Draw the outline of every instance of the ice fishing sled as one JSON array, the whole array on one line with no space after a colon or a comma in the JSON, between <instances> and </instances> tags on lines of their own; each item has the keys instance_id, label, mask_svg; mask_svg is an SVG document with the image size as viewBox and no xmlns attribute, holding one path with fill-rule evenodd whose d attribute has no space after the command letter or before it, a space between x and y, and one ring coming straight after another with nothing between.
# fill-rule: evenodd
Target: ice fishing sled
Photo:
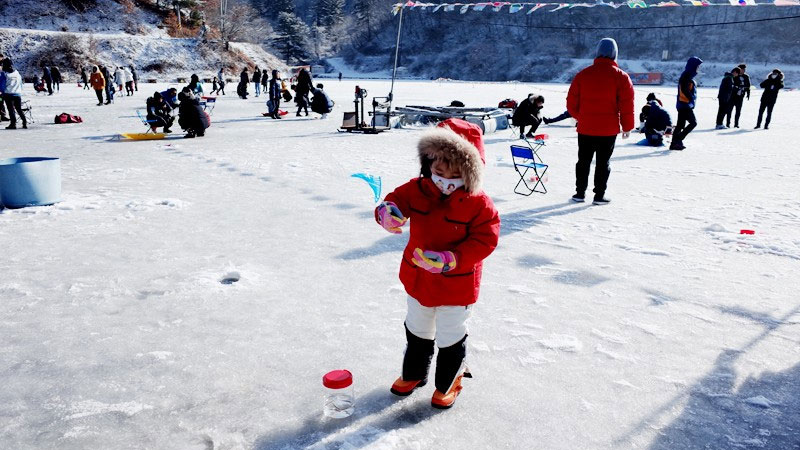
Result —
<instances>
[{"instance_id":1,"label":"ice fishing sled","mask_svg":"<svg viewBox=\"0 0 800 450\"><path fill-rule=\"evenodd\" d=\"M166 134L162 133L122 133L119 135L121 140L159 140L165 138Z\"/></svg>"}]
</instances>

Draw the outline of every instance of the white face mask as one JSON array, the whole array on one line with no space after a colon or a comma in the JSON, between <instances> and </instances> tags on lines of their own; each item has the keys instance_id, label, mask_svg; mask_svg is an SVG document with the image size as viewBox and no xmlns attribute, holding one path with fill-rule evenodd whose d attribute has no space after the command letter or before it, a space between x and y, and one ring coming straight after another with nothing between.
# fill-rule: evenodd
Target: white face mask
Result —
<instances>
[{"instance_id":1,"label":"white face mask","mask_svg":"<svg viewBox=\"0 0 800 450\"><path fill-rule=\"evenodd\" d=\"M438 188L444 195L450 195L456 190L461 187L465 184L463 178L456 178L452 179L444 178L435 174L431 174L431 178L434 183Z\"/></svg>"},{"instance_id":2,"label":"white face mask","mask_svg":"<svg viewBox=\"0 0 800 450\"><path fill-rule=\"evenodd\" d=\"M771 74L770 77L771 78L773 79L777 77L777 74Z\"/></svg>"}]
</instances>

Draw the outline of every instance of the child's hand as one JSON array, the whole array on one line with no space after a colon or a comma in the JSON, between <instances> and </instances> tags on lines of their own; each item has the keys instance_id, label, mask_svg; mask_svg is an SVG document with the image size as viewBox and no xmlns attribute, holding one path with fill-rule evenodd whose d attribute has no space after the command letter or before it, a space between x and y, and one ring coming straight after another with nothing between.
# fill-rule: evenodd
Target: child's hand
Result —
<instances>
[{"instance_id":1,"label":"child's hand","mask_svg":"<svg viewBox=\"0 0 800 450\"><path fill-rule=\"evenodd\" d=\"M408 219L404 217L402 213L394 202L382 202L375 210L375 219L381 226L391 233L396 234L402 234L401 226L403 226Z\"/></svg>"},{"instance_id":2,"label":"child's hand","mask_svg":"<svg viewBox=\"0 0 800 450\"><path fill-rule=\"evenodd\" d=\"M424 251L420 248L416 248L413 253L412 258L412 262L421 268L432 273L444 273L456 268L456 261L454 253L450 251L441 252L433 251Z\"/></svg>"}]
</instances>

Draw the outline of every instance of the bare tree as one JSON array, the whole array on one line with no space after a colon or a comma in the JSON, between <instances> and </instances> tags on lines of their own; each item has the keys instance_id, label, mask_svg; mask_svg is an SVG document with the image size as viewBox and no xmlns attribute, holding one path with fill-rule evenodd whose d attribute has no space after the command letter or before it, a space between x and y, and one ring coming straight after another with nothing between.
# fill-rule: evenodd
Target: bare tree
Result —
<instances>
[{"instance_id":1,"label":"bare tree","mask_svg":"<svg viewBox=\"0 0 800 450\"><path fill-rule=\"evenodd\" d=\"M255 9L245 2L236 2L228 0L207 0L204 5L204 9L207 25L226 45L232 41L239 41L262 42L267 35L271 34L271 28L267 22L263 20Z\"/></svg>"}]
</instances>

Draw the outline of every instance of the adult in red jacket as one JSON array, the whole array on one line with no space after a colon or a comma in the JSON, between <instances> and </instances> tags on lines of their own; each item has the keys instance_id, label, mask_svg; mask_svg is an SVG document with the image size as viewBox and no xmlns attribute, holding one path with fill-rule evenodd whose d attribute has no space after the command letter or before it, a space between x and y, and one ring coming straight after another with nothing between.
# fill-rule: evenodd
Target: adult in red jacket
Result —
<instances>
[{"instance_id":1,"label":"adult in red jacket","mask_svg":"<svg viewBox=\"0 0 800 450\"><path fill-rule=\"evenodd\" d=\"M394 189L376 209L376 220L390 232L399 233L402 225L410 218L410 236L402 258L399 277L408 295L408 312L405 323L408 346L405 353L402 376L393 384L392 393L405 396L426 383L435 342L440 349L437 357L436 388L432 402L434 407L449 408L461 390L460 379L466 372L462 366L466 351L466 321L471 313L470 307L478 298L483 260L496 248L499 236L500 218L491 198L482 191L481 184L485 157L480 128L461 119L447 119L437 128L426 133L419 141L418 150L421 165L420 176Z\"/></svg>"},{"instance_id":2,"label":"adult in red jacket","mask_svg":"<svg viewBox=\"0 0 800 450\"><path fill-rule=\"evenodd\" d=\"M598 44L594 64L584 69L576 75L571 84L567 98L567 111L577 120L578 144L579 149L576 167L576 193L571 200L584 203L590 168L594 154L597 154L594 182L594 205L608 204L609 200L605 195L610 169L609 161L614 149L617 134L622 130L622 137L627 138L634 126L634 93L632 83L627 73L620 69L616 62L618 50L616 42L610 38L604 38Z\"/></svg>"}]
</instances>

